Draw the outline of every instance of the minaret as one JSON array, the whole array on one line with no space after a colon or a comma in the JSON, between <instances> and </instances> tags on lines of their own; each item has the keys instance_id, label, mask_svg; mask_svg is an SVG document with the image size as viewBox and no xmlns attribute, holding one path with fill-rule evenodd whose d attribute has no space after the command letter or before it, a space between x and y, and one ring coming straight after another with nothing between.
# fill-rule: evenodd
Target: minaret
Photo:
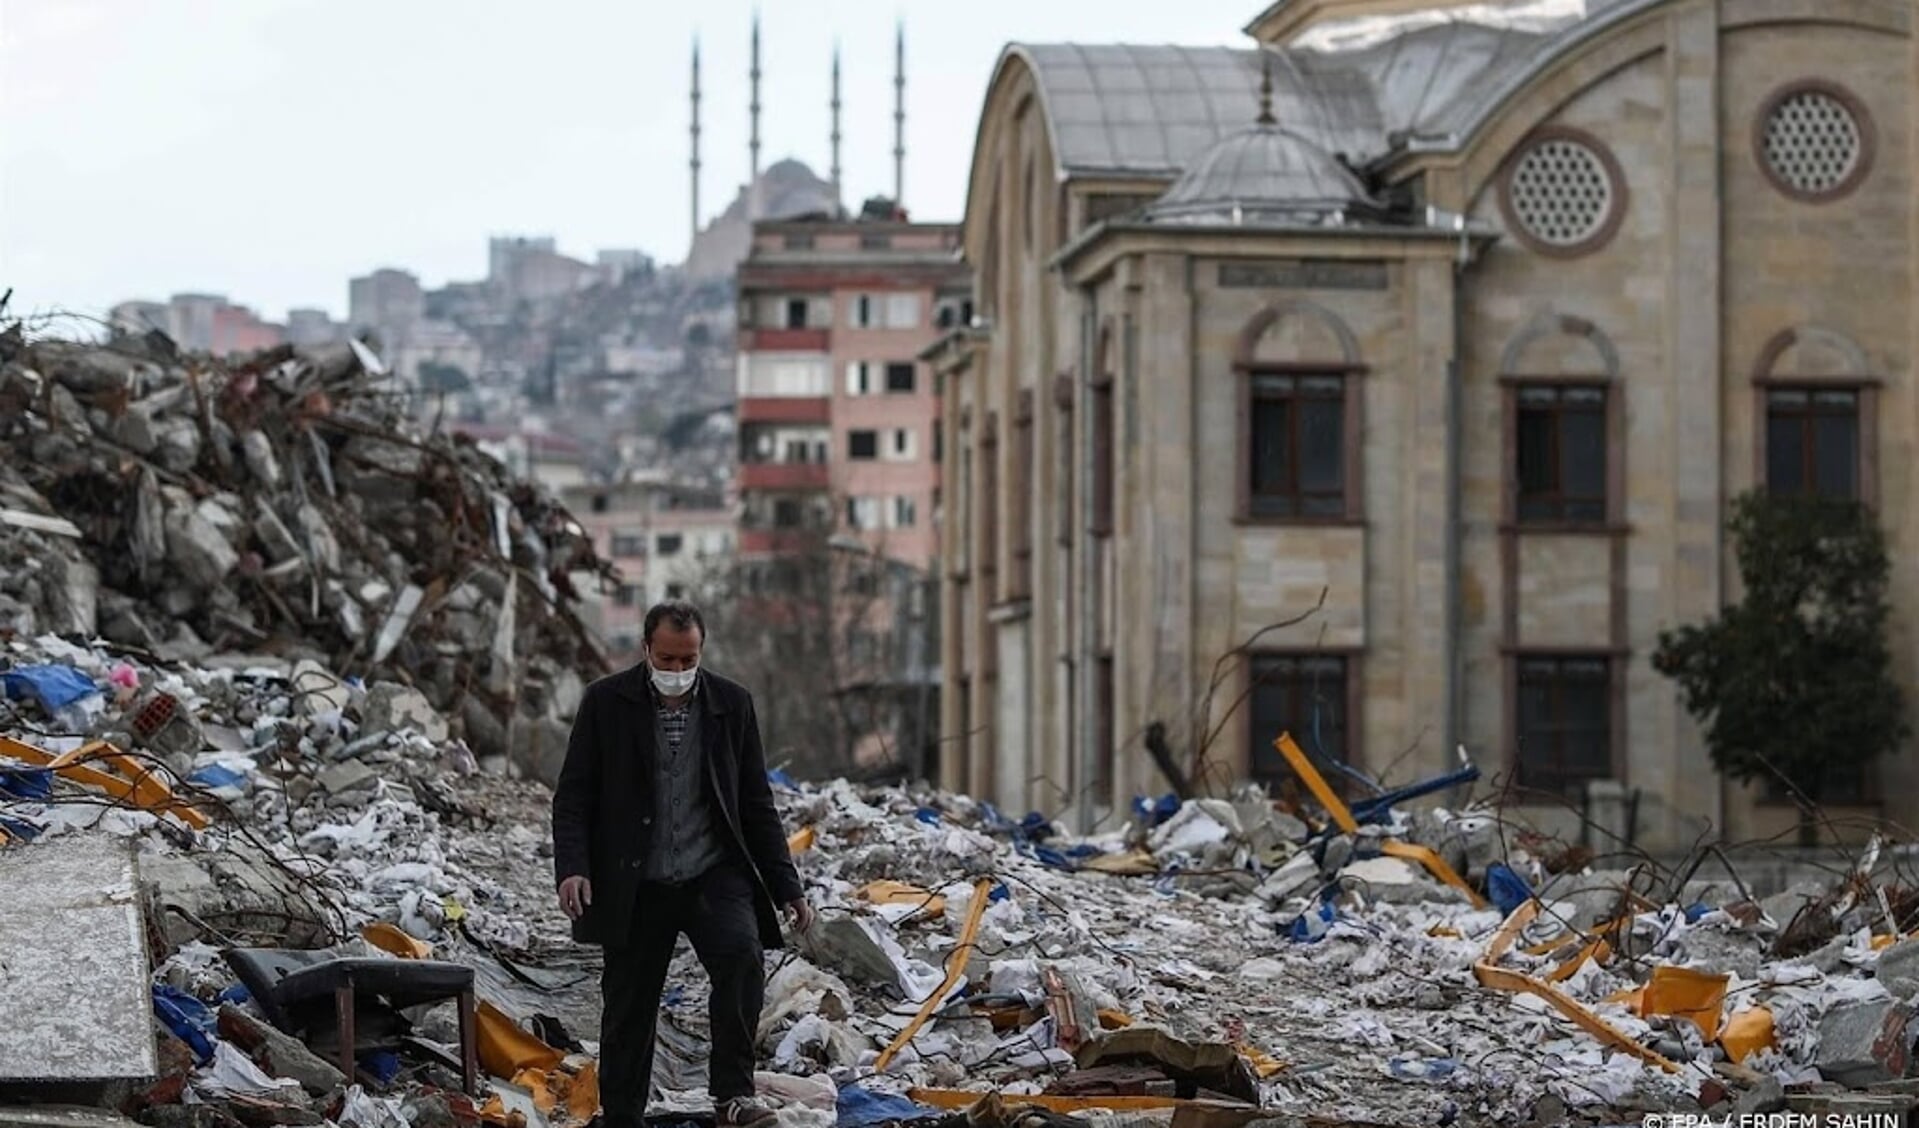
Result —
<instances>
[{"instance_id":1,"label":"minaret","mask_svg":"<svg viewBox=\"0 0 1919 1128\"><path fill-rule=\"evenodd\" d=\"M836 42L832 60L830 109L831 113L831 157L830 174L834 199L836 207L842 205L841 138L840 118L841 110L841 75L839 47Z\"/></svg>"},{"instance_id":2,"label":"minaret","mask_svg":"<svg viewBox=\"0 0 1919 1128\"><path fill-rule=\"evenodd\" d=\"M691 179L691 235L697 239L700 228L700 133L700 66L699 43L696 35L692 50L691 91L691 123L690 127L691 147L690 169Z\"/></svg>"},{"instance_id":3,"label":"minaret","mask_svg":"<svg viewBox=\"0 0 1919 1128\"><path fill-rule=\"evenodd\" d=\"M903 208L904 124L904 33L902 20L896 25L896 71L894 79L895 99L894 123L895 127L895 142L893 152L895 168L894 187L894 203L896 208Z\"/></svg>"},{"instance_id":4,"label":"minaret","mask_svg":"<svg viewBox=\"0 0 1919 1128\"><path fill-rule=\"evenodd\" d=\"M760 81L761 77L760 54L760 20L756 10L753 20L751 38L750 90L750 169L751 183L757 183L760 171Z\"/></svg>"}]
</instances>

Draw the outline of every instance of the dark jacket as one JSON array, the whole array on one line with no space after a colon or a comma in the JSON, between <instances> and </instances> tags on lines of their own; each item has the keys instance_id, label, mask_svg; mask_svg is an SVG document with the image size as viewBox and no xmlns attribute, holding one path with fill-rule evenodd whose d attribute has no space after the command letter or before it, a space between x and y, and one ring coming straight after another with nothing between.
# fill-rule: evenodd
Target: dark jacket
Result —
<instances>
[{"instance_id":1,"label":"dark jacket","mask_svg":"<svg viewBox=\"0 0 1919 1128\"><path fill-rule=\"evenodd\" d=\"M657 806L655 790L656 739L648 672L645 663L596 681L586 691L573 724L552 807L556 884L575 874L590 878L592 903L571 928L576 941L613 946L624 945L630 929L642 857L651 843ZM705 711L698 726L706 785L728 854L754 875L762 944L770 949L784 946L776 907L802 898L803 890L768 783L758 720L750 692L737 683L703 670L696 700Z\"/></svg>"}]
</instances>

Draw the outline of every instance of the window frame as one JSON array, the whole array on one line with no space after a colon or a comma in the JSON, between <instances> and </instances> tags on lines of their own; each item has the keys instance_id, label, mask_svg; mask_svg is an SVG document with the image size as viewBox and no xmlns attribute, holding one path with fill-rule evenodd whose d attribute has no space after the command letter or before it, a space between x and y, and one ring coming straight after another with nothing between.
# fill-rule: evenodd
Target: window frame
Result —
<instances>
[{"instance_id":1,"label":"window frame","mask_svg":"<svg viewBox=\"0 0 1919 1128\"><path fill-rule=\"evenodd\" d=\"M918 374L918 367L913 361L890 361L884 363L882 379L884 395L917 395L919 385ZM906 371L906 387L895 387L894 376L901 370Z\"/></svg>"},{"instance_id":2,"label":"window frame","mask_svg":"<svg viewBox=\"0 0 1919 1128\"><path fill-rule=\"evenodd\" d=\"M1274 756L1280 755L1271 745L1279 733L1263 734L1255 730L1256 710L1254 702L1259 690L1258 671L1261 663L1282 660L1301 662L1336 660L1340 663L1342 683L1337 695L1344 713L1344 763L1365 770L1363 734L1363 649L1343 647L1324 647L1309 649L1260 647L1248 652L1242 664L1242 682L1245 693L1244 718L1239 727L1242 735L1240 773L1243 779L1254 780L1255 748L1271 748ZM1345 776L1336 773L1327 776L1327 782L1339 790ZM1293 733L1304 749L1307 732ZM1289 769L1273 777L1279 781L1292 777Z\"/></svg>"},{"instance_id":3,"label":"window frame","mask_svg":"<svg viewBox=\"0 0 1919 1128\"><path fill-rule=\"evenodd\" d=\"M1876 758L1856 765L1857 775L1853 783L1859 789L1854 796L1823 797L1818 801L1821 806L1867 809L1884 808L1884 779L1880 768L1881 758ZM1767 808L1797 808L1797 800L1776 777L1769 774L1755 783L1755 804Z\"/></svg>"},{"instance_id":4,"label":"window frame","mask_svg":"<svg viewBox=\"0 0 1919 1128\"><path fill-rule=\"evenodd\" d=\"M1751 485L1762 488L1768 481L1768 402L1772 391L1788 389L1827 390L1851 390L1857 393L1858 435L1858 500L1870 509L1878 510L1881 490L1880 417L1883 378L1874 372L1870 360L1855 343L1843 335L1802 327L1789 327L1774 335L1759 351L1752 366L1751 441L1752 450ZM1789 375L1776 372L1788 352L1801 345L1822 344L1839 352L1850 371L1796 371Z\"/></svg>"},{"instance_id":5,"label":"window frame","mask_svg":"<svg viewBox=\"0 0 1919 1128\"><path fill-rule=\"evenodd\" d=\"M1056 513L1054 536L1057 546L1070 549L1074 540L1075 516L1077 512L1078 446L1074 420L1074 374L1069 370L1055 376L1053 390L1055 410L1055 460L1058 477L1054 502Z\"/></svg>"},{"instance_id":6,"label":"window frame","mask_svg":"<svg viewBox=\"0 0 1919 1128\"><path fill-rule=\"evenodd\" d=\"M1238 385L1239 409L1236 505L1235 523L1243 525L1277 526L1344 525L1364 523L1363 449L1363 377L1367 366L1347 361L1315 361L1311 362L1243 360L1235 364ZM1275 514L1254 512L1252 474L1256 447L1255 432L1256 381L1261 377L1285 377L1296 379L1338 378L1341 382L1341 496L1339 513L1321 514Z\"/></svg>"},{"instance_id":7,"label":"window frame","mask_svg":"<svg viewBox=\"0 0 1919 1128\"><path fill-rule=\"evenodd\" d=\"M1032 496L1034 484L1035 430L1035 390L1029 386L1018 389L1014 411L1011 474L1016 486L1010 499L1009 539L1012 571L1006 586L1007 599L1029 599L1032 591L1032 560L1034 553L1034 539L1032 535Z\"/></svg>"},{"instance_id":8,"label":"window frame","mask_svg":"<svg viewBox=\"0 0 1919 1128\"><path fill-rule=\"evenodd\" d=\"M1112 537L1115 528L1117 503L1116 460L1117 430L1116 378L1110 373L1101 373L1090 384L1089 404L1092 451L1091 511L1087 516L1087 531L1095 539Z\"/></svg>"},{"instance_id":9,"label":"window frame","mask_svg":"<svg viewBox=\"0 0 1919 1128\"><path fill-rule=\"evenodd\" d=\"M1766 381L1760 389L1756 404L1757 422L1755 441L1759 451L1756 469L1756 482L1769 493L1775 488L1771 478L1771 445L1775 396L1798 394L1807 397L1807 403L1785 413L1785 417L1798 423L1801 430L1802 453L1799 488L1792 496L1831 497L1816 490L1816 421L1821 418L1850 418L1854 428L1852 457L1855 488L1851 497L1833 500L1866 501L1868 492L1867 418L1865 389L1851 382L1815 379ZM1851 396L1851 410L1847 412L1819 411L1817 397L1835 395Z\"/></svg>"},{"instance_id":10,"label":"window frame","mask_svg":"<svg viewBox=\"0 0 1919 1128\"><path fill-rule=\"evenodd\" d=\"M846 394L850 397L861 398L874 394L874 383L871 370L873 361L860 360L847 362Z\"/></svg>"},{"instance_id":11,"label":"window frame","mask_svg":"<svg viewBox=\"0 0 1919 1128\"><path fill-rule=\"evenodd\" d=\"M987 411L977 443L979 455L980 492L978 517L980 544L977 568L982 580L982 589L990 605L998 603L1000 596L998 557L1000 538L999 519L1000 515L999 492L1000 473L999 458L998 412Z\"/></svg>"},{"instance_id":12,"label":"window frame","mask_svg":"<svg viewBox=\"0 0 1919 1128\"><path fill-rule=\"evenodd\" d=\"M882 506L878 495L847 495L844 516L848 531L861 532L878 531L886 528L887 507ZM868 516L871 520L862 520L862 514Z\"/></svg>"},{"instance_id":13,"label":"window frame","mask_svg":"<svg viewBox=\"0 0 1919 1128\"><path fill-rule=\"evenodd\" d=\"M874 428L856 428L847 430L847 461L855 462L879 461L881 448L880 431ZM867 454L859 454L856 449L857 440L863 436L870 442L870 448Z\"/></svg>"},{"instance_id":14,"label":"window frame","mask_svg":"<svg viewBox=\"0 0 1919 1128\"><path fill-rule=\"evenodd\" d=\"M1502 422L1502 454L1501 533L1588 534L1619 537L1629 531L1625 518L1627 448L1625 434L1623 385L1612 376L1600 374L1550 374L1503 373L1499 376ZM1602 388L1605 398L1603 409L1606 451L1604 517L1599 520L1522 518L1520 513L1519 446L1522 393L1528 388Z\"/></svg>"},{"instance_id":15,"label":"window frame","mask_svg":"<svg viewBox=\"0 0 1919 1128\"><path fill-rule=\"evenodd\" d=\"M1521 719L1522 695L1530 680L1525 669L1526 663L1603 663L1605 670L1605 713L1608 774L1587 780L1607 780L1623 783L1628 781L1628 767L1623 747L1625 732L1624 699L1628 655L1614 648L1530 647L1507 653L1506 770L1513 787L1540 801L1571 800L1568 796L1546 791L1522 779L1522 765L1525 755Z\"/></svg>"},{"instance_id":16,"label":"window frame","mask_svg":"<svg viewBox=\"0 0 1919 1128\"><path fill-rule=\"evenodd\" d=\"M1569 376L1535 377L1502 377L1511 440L1505 470L1508 492L1507 523L1531 531L1602 531L1617 523L1617 509L1622 483L1617 480L1614 466L1620 462L1617 394L1612 381L1602 376ZM1569 409L1563 398L1566 394L1581 391L1597 392L1602 398L1598 406L1605 457L1597 517L1566 516L1565 508L1571 501L1590 501L1591 497L1567 495L1560 461L1562 422ZM1520 464L1524 424L1530 408L1525 402L1528 392L1552 392L1562 399L1550 407L1555 423L1553 435L1555 488L1546 498L1559 509L1550 516L1529 516L1524 509L1528 499Z\"/></svg>"}]
</instances>

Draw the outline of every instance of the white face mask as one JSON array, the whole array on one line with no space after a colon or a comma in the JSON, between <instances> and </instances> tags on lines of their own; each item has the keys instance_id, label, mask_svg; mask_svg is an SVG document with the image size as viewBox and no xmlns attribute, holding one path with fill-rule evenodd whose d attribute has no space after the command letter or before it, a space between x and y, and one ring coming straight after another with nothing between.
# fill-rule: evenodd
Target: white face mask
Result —
<instances>
[{"instance_id":1,"label":"white face mask","mask_svg":"<svg viewBox=\"0 0 1919 1128\"><path fill-rule=\"evenodd\" d=\"M697 666L683 671L664 671L652 666L649 661L649 668L653 685L663 695L673 697L686 693L692 688L698 670Z\"/></svg>"}]
</instances>

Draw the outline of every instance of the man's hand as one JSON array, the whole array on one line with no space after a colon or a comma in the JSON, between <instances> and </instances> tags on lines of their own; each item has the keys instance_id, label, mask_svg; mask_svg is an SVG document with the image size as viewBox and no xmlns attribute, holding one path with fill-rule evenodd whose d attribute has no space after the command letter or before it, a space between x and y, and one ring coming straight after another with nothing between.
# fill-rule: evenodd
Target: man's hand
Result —
<instances>
[{"instance_id":1,"label":"man's hand","mask_svg":"<svg viewBox=\"0 0 1919 1128\"><path fill-rule=\"evenodd\" d=\"M783 911L795 930L802 933L809 931L815 921L815 912L808 902L803 899L798 899L783 906Z\"/></svg>"},{"instance_id":2,"label":"man's hand","mask_svg":"<svg viewBox=\"0 0 1919 1128\"><path fill-rule=\"evenodd\" d=\"M561 884L558 892L561 908L570 920L578 920L592 901L592 893L589 879L583 876L576 875L566 878Z\"/></svg>"}]
</instances>

